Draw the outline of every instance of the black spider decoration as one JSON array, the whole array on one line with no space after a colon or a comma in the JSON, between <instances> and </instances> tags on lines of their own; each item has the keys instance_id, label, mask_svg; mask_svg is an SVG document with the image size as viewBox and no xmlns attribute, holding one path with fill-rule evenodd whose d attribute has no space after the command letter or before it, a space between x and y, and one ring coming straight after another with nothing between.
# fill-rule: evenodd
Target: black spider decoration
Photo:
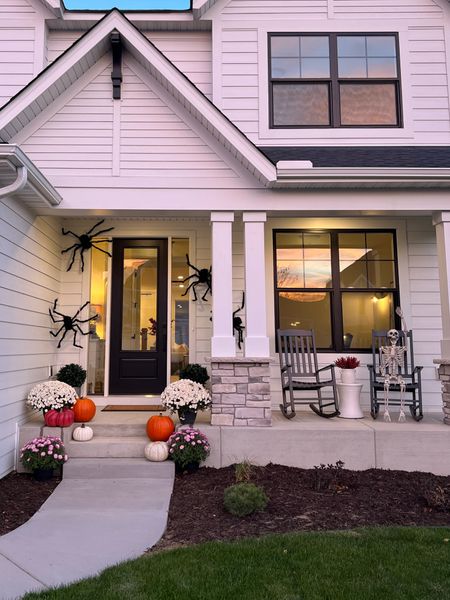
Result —
<instances>
[{"instance_id":1,"label":"black spider decoration","mask_svg":"<svg viewBox=\"0 0 450 600\"><path fill-rule=\"evenodd\" d=\"M59 349L63 340L69 331L73 331L73 344L75 347L82 348L82 346L76 343L76 339L77 333L81 333L83 335L89 335L90 332L83 332L79 324L82 323L86 323L96 319L100 316L97 314L84 320L79 320L77 316L90 302L88 301L80 308L73 317L61 313L56 310L57 302L56 298L52 309L49 309L49 315L54 323L62 323L60 328L55 334L52 330L50 333L55 339L64 329L64 333L58 343L57 348ZM55 319L54 314L63 318L61 319Z\"/></svg>"},{"instance_id":2,"label":"black spider decoration","mask_svg":"<svg viewBox=\"0 0 450 600\"><path fill-rule=\"evenodd\" d=\"M242 295L242 301L241 305L238 309L233 312L233 332L236 331L238 335L238 348L241 349L243 341L243 331L245 328L242 323L242 318L236 315L245 308L245 293L243 290Z\"/></svg>"},{"instance_id":3,"label":"black spider decoration","mask_svg":"<svg viewBox=\"0 0 450 600\"><path fill-rule=\"evenodd\" d=\"M190 263L189 256L190 255L186 254L187 265L193 269L194 269L195 273L187 277L183 280L183 284L190 280L195 279L188 286L186 290L181 296L186 296L191 288L192 288L194 295L194 301L197 301L196 287L201 284L206 285L206 289L202 297L202 300L206 301L206 297L208 292L212 295L212 280L211 276L212 270L212 266L208 269L199 269Z\"/></svg>"},{"instance_id":4,"label":"black spider decoration","mask_svg":"<svg viewBox=\"0 0 450 600\"><path fill-rule=\"evenodd\" d=\"M104 222L104 219L97 223L88 231L85 234L79 235L69 230L65 231L62 227L62 234L65 235L71 234L80 241L60 252L63 254L73 249L72 259L66 271L70 271L73 265L77 251L80 251L81 265L81 271L84 272L84 260L83 253L93 247L111 257L110 253L95 245L96 243L108 241L107 239L96 240L93 244L92 239L100 234L112 231L114 227L109 228L93 233L94 230Z\"/></svg>"}]
</instances>

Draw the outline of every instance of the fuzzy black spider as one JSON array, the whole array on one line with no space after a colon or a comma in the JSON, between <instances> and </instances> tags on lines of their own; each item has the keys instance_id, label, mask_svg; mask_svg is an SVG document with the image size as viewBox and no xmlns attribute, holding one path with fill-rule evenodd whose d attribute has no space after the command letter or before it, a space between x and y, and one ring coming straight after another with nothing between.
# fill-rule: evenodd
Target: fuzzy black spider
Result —
<instances>
[{"instance_id":1,"label":"fuzzy black spider","mask_svg":"<svg viewBox=\"0 0 450 600\"><path fill-rule=\"evenodd\" d=\"M62 229L62 234L65 235L71 234L80 241L60 252L63 254L73 249L72 259L66 271L70 271L73 265L77 251L80 251L81 263L81 271L84 272L84 260L83 253L93 247L111 257L110 253L95 245L95 244L108 241L110 240L104 239L96 240L94 245L92 239L100 234L108 232L114 229L113 227L93 233L94 229L101 225L104 221L104 219L94 225L89 231L82 235L78 235L71 231Z\"/></svg>"},{"instance_id":2,"label":"fuzzy black spider","mask_svg":"<svg viewBox=\"0 0 450 600\"><path fill-rule=\"evenodd\" d=\"M52 309L49 309L49 315L54 323L62 323L60 328L55 334L52 330L50 333L55 339L64 329L64 332L57 346L58 350L60 348L62 342L69 331L74 331L73 340L73 344L75 347L82 348L82 346L76 343L76 337L78 332L84 335L89 335L90 331L84 333L79 325L81 323L86 323L92 320L95 320L100 316L97 314L84 320L79 320L76 316L91 302L87 301L83 306L82 305L73 317L61 313L56 310L57 302L56 298ZM55 319L54 314L63 318L61 319Z\"/></svg>"},{"instance_id":3,"label":"fuzzy black spider","mask_svg":"<svg viewBox=\"0 0 450 600\"><path fill-rule=\"evenodd\" d=\"M238 348L241 349L243 341L243 331L246 327L242 325L242 318L236 315L245 308L245 293L243 290L242 295L242 304L238 309L233 312L233 332L236 331L238 335Z\"/></svg>"},{"instance_id":4,"label":"fuzzy black spider","mask_svg":"<svg viewBox=\"0 0 450 600\"><path fill-rule=\"evenodd\" d=\"M194 269L195 273L187 277L183 280L183 284L190 280L195 279L188 286L186 290L181 296L186 296L191 288L192 288L194 295L193 301L197 301L196 287L201 284L206 285L206 289L202 297L202 300L206 301L206 297L208 292L212 295L212 279L211 275L212 271L212 267L208 269L199 269L190 263L189 256L190 255L186 254L187 265L193 269Z\"/></svg>"}]
</instances>

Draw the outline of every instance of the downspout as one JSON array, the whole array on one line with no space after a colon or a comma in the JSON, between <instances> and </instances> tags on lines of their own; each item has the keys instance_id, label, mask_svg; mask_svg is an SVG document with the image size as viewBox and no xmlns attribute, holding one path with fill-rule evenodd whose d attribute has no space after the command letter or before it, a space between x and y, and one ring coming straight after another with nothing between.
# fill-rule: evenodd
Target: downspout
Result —
<instances>
[{"instance_id":1,"label":"downspout","mask_svg":"<svg viewBox=\"0 0 450 600\"><path fill-rule=\"evenodd\" d=\"M19 166L16 171L17 175L16 180L12 183L7 186L0 188L0 199L9 195L15 194L23 189L27 183L28 176L28 172L26 166Z\"/></svg>"}]
</instances>

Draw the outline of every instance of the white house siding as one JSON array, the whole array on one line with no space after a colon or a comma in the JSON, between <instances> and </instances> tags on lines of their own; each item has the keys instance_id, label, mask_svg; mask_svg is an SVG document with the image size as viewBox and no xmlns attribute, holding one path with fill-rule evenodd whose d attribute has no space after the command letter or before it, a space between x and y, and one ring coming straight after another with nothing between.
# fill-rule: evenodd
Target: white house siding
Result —
<instances>
[{"instance_id":1,"label":"white house siding","mask_svg":"<svg viewBox=\"0 0 450 600\"><path fill-rule=\"evenodd\" d=\"M68 173L81 175L94 174L98 176L112 174L113 118L113 107L110 72L112 67L108 65L102 72L80 90L53 114L22 144L22 148L50 180L54 176ZM50 107L54 112L56 107Z\"/></svg>"},{"instance_id":2,"label":"white house siding","mask_svg":"<svg viewBox=\"0 0 450 600\"><path fill-rule=\"evenodd\" d=\"M433 359L440 355L440 342L442 335L436 241L434 230L430 218L412 218L394 219L320 219L320 228L395 228L397 232L397 245L400 283L399 287L401 304L405 314L408 328L413 329L415 364L424 367L422 374L424 412L441 412L442 406L441 385L437 378ZM273 408L277 408L281 400L280 374L278 356L274 351L275 345L272 238L272 230L279 228L299 228L318 227L318 220L314 219L315 225L311 225L311 221L300 219L269 219L266 232L267 291L269 332L272 344L271 388ZM367 364L371 363L371 354L357 355L361 362L357 377L359 381L363 382L362 403L366 410L370 407ZM318 358L321 366L334 362L338 355L334 353L321 353Z\"/></svg>"},{"instance_id":3,"label":"white house siding","mask_svg":"<svg viewBox=\"0 0 450 600\"><path fill-rule=\"evenodd\" d=\"M23 25L16 21L14 27L11 23L11 16L4 12L7 6L0 4L0 107L4 104L27 84L34 77L34 49L36 32L33 21L26 21ZM29 13L19 13L27 15Z\"/></svg>"},{"instance_id":4,"label":"white house siding","mask_svg":"<svg viewBox=\"0 0 450 600\"><path fill-rule=\"evenodd\" d=\"M56 363L55 344L49 336L49 307L60 292L60 231L57 218L51 217L37 217L12 198L5 198L0 201L0 478L14 467L16 426L24 422L29 414L25 404L26 397L33 384L48 378L49 368Z\"/></svg>"},{"instance_id":5,"label":"white house siding","mask_svg":"<svg viewBox=\"0 0 450 600\"><path fill-rule=\"evenodd\" d=\"M145 31L145 35L158 49L206 95L210 98L212 91L212 59L211 32L179 32L161 31L149 32ZM82 31L49 30L47 37L47 59L50 64L84 34Z\"/></svg>"},{"instance_id":6,"label":"white house siding","mask_svg":"<svg viewBox=\"0 0 450 600\"><path fill-rule=\"evenodd\" d=\"M382 0L333 0L313 2L262 0L232 0L221 9L219 4L214 19L214 50L220 58L213 61L214 101L232 121L256 143L262 145L385 145L444 144L450 141L449 87L446 56L446 31L443 21L449 16L450 6L442 7L432 0L397 0L393 2ZM267 33L284 32L362 32L391 31L399 33L403 119L403 127L387 129L301 129L301 136L296 129L269 130L268 69Z\"/></svg>"}]
</instances>

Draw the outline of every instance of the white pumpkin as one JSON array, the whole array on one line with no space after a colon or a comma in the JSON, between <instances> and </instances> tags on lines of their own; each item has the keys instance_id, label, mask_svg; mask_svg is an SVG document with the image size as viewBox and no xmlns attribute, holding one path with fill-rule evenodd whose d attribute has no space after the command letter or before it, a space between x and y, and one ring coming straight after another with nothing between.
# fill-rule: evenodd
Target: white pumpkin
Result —
<instances>
[{"instance_id":1,"label":"white pumpkin","mask_svg":"<svg viewBox=\"0 0 450 600\"><path fill-rule=\"evenodd\" d=\"M93 437L93 430L91 427L87 426L84 423L80 426L75 428L72 435L74 440L77 441L82 441L82 442L91 440Z\"/></svg>"},{"instance_id":2,"label":"white pumpkin","mask_svg":"<svg viewBox=\"0 0 450 600\"><path fill-rule=\"evenodd\" d=\"M145 456L149 461L160 462L165 461L168 457L168 447L166 442L160 441L155 442L151 442L146 445L144 452Z\"/></svg>"}]
</instances>

